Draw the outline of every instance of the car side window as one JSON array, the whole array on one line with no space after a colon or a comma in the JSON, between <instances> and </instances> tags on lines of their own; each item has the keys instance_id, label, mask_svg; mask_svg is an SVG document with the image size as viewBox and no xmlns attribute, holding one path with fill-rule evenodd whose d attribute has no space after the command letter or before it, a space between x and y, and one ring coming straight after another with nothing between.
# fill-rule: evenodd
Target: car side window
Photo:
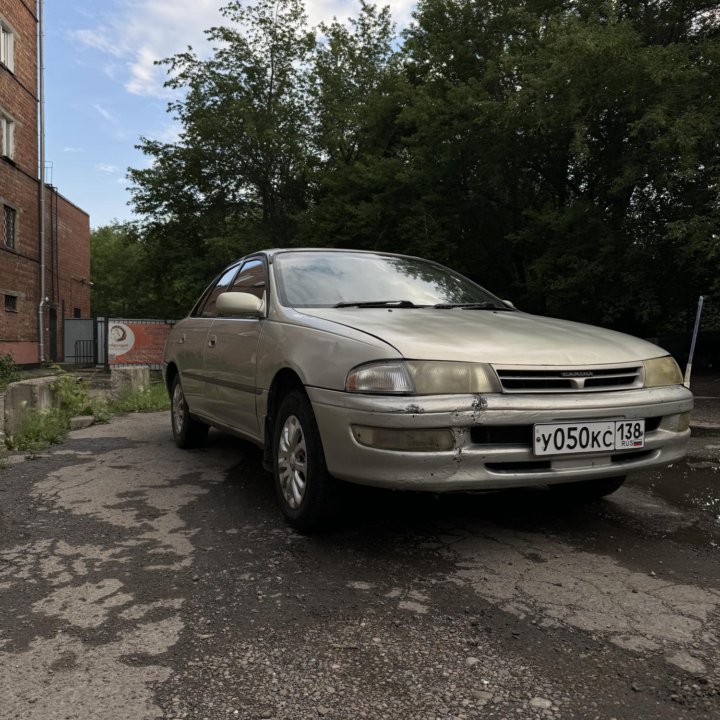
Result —
<instances>
[{"instance_id":1,"label":"car side window","mask_svg":"<svg viewBox=\"0 0 720 720\"><path fill-rule=\"evenodd\" d=\"M251 294L264 301L265 299L267 273L264 262L259 259L252 259L243 264L231 288L231 292L242 292Z\"/></svg>"},{"instance_id":2,"label":"car side window","mask_svg":"<svg viewBox=\"0 0 720 720\"><path fill-rule=\"evenodd\" d=\"M220 294L228 291L237 272L238 265L235 265L225 272L220 278L216 284L209 293L202 307L198 312L198 316L208 318L217 317L216 306L217 299Z\"/></svg>"}]
</instances>

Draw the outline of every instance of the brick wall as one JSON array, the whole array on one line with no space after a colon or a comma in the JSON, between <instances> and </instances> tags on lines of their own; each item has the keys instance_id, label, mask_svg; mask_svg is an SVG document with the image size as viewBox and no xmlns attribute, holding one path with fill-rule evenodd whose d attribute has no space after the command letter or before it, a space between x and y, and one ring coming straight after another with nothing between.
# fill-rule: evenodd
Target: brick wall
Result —
<instances>
[{"instance_id":1,"label":"brick wall","mask_svg":"<svg viewBox=\"0 0 720 720\"><path fill-rule=\"evenodd\" d=\"M16 210L16 232L14 249L7 248L0 236L0 354L11 353L17 363L33 363L38 361L37 333L37 308L39 300L38 275L38 244L39 226L37 142L37 23L34 3L28 4L27 0L0 0L0 18L13 31L14 61L12 70L0 65L0 110L15 122L15 150L12 160L0 156L0 213L6 204ZM6 309L6 294L15 298L16 310ZM0 214L0 231L4 217Z\"/></svg>"},{"instance_id":2,"label":"brick wall","mask_svg":"<svg viewBox=\"0 0 720 720\"><path fill-rule=\"evenodd\" d=\"M29 3L25 0L0 0L0 18L13 30L14 46L14 63L12 73L6 67L0 67L0 109L15 121L15 154L13 159L17 166L33 177L37 177L38 168L37 129L37 22L34 3Z\"/></svg>"},{"instance_id":3,"label":"brick wall","mask_svg":"<svg viewBox=\"0 0 720 720\"><path fill-rule=\"evenodd\" d=\"M74 317L74 310L79 309L81 318L89 318L91 289L90 280L90 237L89 216L83 211L55 191L48 190L46 201L46 212L47 268L46 281L47 295L56 306L58 322L58 336L57 355L62 360L63 348L62 319ZM51 349L48 343L48 355Z\"/></svg>"},{"instance_id":4,"label":"brick wall","mask_svg":"<svg viewBox=\"0 0 720 720\"><path fill-rule=\"evenodd\" d=\"M17 214L15 249L6 247L0 233L0 354L11 353L18 364L38 363L39 359L38 308L40 297L40 242L37 122L37 26L36 3L30 0L0 0L0 18L14 33L14 61L12 70L0 64L0 110L15 122L15 151L12 159L0 157L0 231L2 231L4 206L14 208ZM79 308L82 317L90 317L90 257L89 218L84 212L57 193L54 188L48 188L46 193L45 294L50 304L44 311L45 357L63 359L62 317L73 317L74 308ZM56 342L51 344L50 307L56 315ZM15 308L6 308L6 294L14 298Z\"/></svg>"}]
</instances>

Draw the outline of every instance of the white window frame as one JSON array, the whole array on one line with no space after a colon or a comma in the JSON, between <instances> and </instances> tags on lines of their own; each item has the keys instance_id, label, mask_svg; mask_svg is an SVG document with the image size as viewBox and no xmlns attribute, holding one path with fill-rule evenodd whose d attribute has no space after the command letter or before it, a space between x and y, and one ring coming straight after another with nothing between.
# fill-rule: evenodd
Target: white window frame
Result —
<instances>
[{"instance_id":1,"label":"white window frame","mask_svg":"<svg viewBox=\"0 0 720 720\"><path fill-rule=\"evenodd\" d=\"M0 155L4 156L10 159L14 159L15 149L15 121L11 118L0 111Z\"/></svg>"},{"instance_id":2,"label":"white window frame","mask_svg":"<svg viewBox=\"0 0 720 720\"><path fill-rule=\"evenodd\" d=\"M0 62L8 68L9 70L14 72L14 32L7 24L0 20Z\"/></svg>"}]
</instances>

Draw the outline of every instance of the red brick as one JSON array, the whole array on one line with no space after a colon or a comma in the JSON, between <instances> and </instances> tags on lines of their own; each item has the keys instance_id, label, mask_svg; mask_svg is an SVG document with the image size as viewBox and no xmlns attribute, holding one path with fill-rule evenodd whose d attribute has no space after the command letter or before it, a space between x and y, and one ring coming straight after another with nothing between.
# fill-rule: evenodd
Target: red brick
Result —
<instances>
[{"instance_id":1,"label":"red brick","mask_svg":"<svg viewBox=\"0 0 720 720\"><path fill-rule=\"evenodd\" d=\"M15 153L12 161L0 156L0 213L6 204L17 210L17 223L15 249L6 248L0 237L0 354L11 353L18 364L39 362L38 308L40 297L40 210L37 131L38 109L36 96L37 80L37 13L35 3L28 0L0 0L0 17L14 32L14 66L12 72L0 65L0 109L15 120ZM90 248L88 215L63 197L53 187L46 190L46 241L45 297L49 300L44 312L45 358L51 359L54 349L49 346L49 307L55 307L57 312L57 357L62 360L62 318L73 316L73 308L79 308L83 317L90 317ZM4 310L5 295L17 293L17 313Z\"/></svg>"}]
</instances>

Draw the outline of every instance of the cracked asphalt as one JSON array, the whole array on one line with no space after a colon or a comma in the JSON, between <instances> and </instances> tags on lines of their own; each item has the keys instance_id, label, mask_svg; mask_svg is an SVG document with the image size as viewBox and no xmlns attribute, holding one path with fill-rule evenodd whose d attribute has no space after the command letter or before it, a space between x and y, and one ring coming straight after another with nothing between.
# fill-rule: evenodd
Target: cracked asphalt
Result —
<instances>
[{"instance_id":1,"label":"cracked asphalt","mask_svg":"<svg viewBox=\"0 0 720 720\"><path fill-rule=\"evenodd\" d=\"M71 434L66 442L32 459L19 458L0 473L0 718L30 720L213 719L470 719L475 718L672 719L720 717L720 427L713 422L719 400L698 401L698 427L687 462L634 477L611 498L587 505L562 505L545 490L435 497L353 488L343 524L321 537L303 537L283 524L258 449L213 431L203 450L181 451L173 446L167 414L131 415Z\"/></svg>"}]
</instances>

